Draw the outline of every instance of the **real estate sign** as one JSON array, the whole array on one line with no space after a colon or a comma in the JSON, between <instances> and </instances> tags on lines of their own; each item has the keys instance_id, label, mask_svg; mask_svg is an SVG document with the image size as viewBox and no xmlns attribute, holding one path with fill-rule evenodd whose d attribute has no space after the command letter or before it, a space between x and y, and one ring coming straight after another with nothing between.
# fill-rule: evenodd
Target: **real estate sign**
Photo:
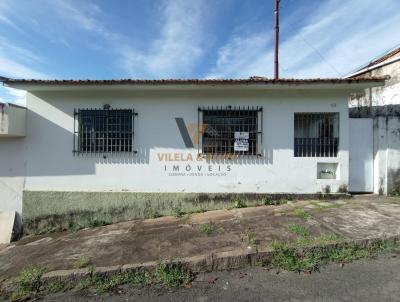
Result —
<instances>
[{"instance_id":1,"label":"real estate sign","mask_svg":"<svg viewBox=\"0 0 400 302\"><path fill-rule=\"evenodd\" d=\"M234 147L234 151L248 151L249 149L249 132L235 132L234 136L235 138Z\"/></svg>"}]
</instances>

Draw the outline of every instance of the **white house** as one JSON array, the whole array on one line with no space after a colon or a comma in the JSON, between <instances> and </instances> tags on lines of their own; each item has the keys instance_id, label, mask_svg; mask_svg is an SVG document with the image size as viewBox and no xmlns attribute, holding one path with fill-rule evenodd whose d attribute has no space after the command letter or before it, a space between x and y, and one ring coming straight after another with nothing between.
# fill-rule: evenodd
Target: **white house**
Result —
<instances>
[{"instance_id":1,"label":"white house","mask_svg":"<svg viewBox=\"0 0 400 302\"><path fill-rule=\"evenodd\" d=\"M246 202L257 202L271 194L309 194L346 192L349 185L349 120L348 99L349 93L385 84L383 78L331 79L283 79L276 81L257 77L248 79L226 80L39 80L4 79L4 86L27 90L26 112L18 116L9 114L5 123L26 123L26 131L18 137L5 134L0 137L0 190L1 210L21 212L28 232L61 227L68 228L71 224L94 219L112 221L160 215L178 206L184 211L223 207L227 201L242 199Z\"/></svg>"}]
</instances>

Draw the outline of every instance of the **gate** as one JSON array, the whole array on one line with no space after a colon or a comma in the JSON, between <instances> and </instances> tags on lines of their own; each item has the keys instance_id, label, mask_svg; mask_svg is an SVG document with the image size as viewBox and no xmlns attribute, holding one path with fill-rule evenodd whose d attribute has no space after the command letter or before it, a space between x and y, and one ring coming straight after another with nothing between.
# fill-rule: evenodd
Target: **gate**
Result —
<instances>
[{"instance_id":1,"label":"gate","mask_svg":"<svg viewBox=\"0 0 400 302\"><path fill-rule=\"evenodd\" d=\"M349 185L349 192L373 192L373 119L367 118L350 118L349 122L350 132L350 146Z\"/></svg>"}]
</instances>

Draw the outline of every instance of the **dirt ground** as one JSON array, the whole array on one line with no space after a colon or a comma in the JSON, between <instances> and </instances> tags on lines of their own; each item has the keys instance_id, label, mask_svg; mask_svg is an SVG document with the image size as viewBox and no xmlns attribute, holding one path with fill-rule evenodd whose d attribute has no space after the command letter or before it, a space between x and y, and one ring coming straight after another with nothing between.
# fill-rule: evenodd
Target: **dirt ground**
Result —
<instances>
[{"instance_id":1,"label":"dirt ground","mask_svg":"<svg viewBox=\"0 0 400 302\"><path fill-rule=\"evenodd\" d=\"M73 269L79 259L87 259L96 266L110 266L178 258L247 248L250 237L255 245L266 247L270 245L273 240L284 241L296 240L297 236L287 228L291 224L306 226L312 237L324 234L335 234L344 238L359 239L396 235L400 234L400 198L364 195L342 200L322 201L315 200L294 202L279 206L265 206L227 210L220 210L188 215L179 218L167 217L126 222L73 232L69 231L38 236L28 236L17 242L0 247L0 279L17 275L22 269L31 265L39 265L50 270ZM207 229L213 231L207 235Z\"/></svg>"}]
</instances>

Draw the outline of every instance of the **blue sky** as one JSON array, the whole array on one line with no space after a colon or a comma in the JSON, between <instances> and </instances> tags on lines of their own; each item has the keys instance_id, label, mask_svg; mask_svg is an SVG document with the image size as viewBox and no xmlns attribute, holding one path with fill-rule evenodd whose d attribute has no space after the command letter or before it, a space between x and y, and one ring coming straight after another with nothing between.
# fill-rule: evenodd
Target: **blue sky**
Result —
<instances>
[{"instance_id":1,"label":"blue sky","mask_svg":"<svg viewBox=\"0 0 400 302\"><path fill-rule=\"evenodd\" d=\"M123 78L244 78L255 75L271 77L273 73L273 0L98 0L0 0L0 75L19 78L98 79ZM281 0L281 32L280 77L340 77L386 51L400 44L400 0ZM0 87L0 101L24 103L24 92Z\"/></svg>"}]
</instances>

